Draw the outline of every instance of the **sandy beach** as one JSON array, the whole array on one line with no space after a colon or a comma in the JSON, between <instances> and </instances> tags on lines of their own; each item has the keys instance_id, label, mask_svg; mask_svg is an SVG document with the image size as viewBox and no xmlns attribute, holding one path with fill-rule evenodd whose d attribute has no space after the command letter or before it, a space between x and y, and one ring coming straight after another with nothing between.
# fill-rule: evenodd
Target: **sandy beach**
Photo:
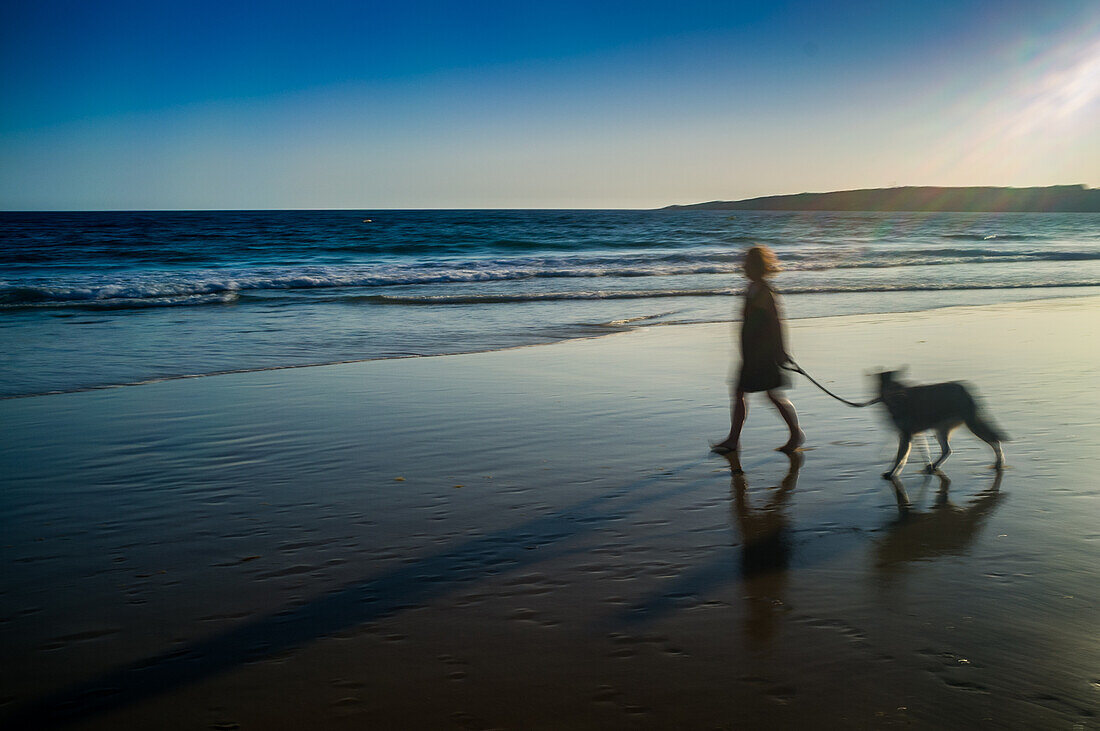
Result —
<instances>
[{"instance_id":1,"label":"sandy beach","mask_svg":"<svg viewBox=\"0 0 1100 731\"><path fill-rule=\"evenodd\" d=\"M942 478L922 476L919 443L902 478L907 505L881 477L897 446L880 407L846 408L801 379L790 392L808 436L807 450L794 460L771 450L785 440L784 427L762 398L751 401L742 454L743 479L707 447L728 431L728 387L734 339L730 324L668 326L513 350L226 375L0 402L4 572L0 590L0 724L7 728L419 729L804 728L1096 728L1100 724L1099 497L1092 461L1100 436L1098 297L790 321L790 350L802 366L843 397L870 398L870 368L908 365L912 381L968 380L1006 433L1008 469L998 478L987 446L960 430Z\"/></svg>"}]
</instances>

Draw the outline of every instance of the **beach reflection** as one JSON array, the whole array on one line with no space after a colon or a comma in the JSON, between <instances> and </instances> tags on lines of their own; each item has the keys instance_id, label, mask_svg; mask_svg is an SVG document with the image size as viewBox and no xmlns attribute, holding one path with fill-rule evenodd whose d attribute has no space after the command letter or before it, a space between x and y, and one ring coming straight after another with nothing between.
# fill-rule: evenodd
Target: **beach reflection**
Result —
<instances>
[{"instance_id":1,"label":"beach reflection","mask_svg":"<svg viewBox=\"0 0 1100 731\"><path fill-rule=\"evenodd\" d=\"M793 547L792 533L785 510L793 493L804 458L800 453L790 453L788 472L779 484L768 490L761 504L753 506L748 493L748 481L734 459L730 459L732 475L731 496L731 522L741 537L740 566L746 604L743 632L750 647L768 643L776 633L779 615L784 609L789 566Z\"/></svg>"},{"instance_id":2,"label":"beach reflection","mask_svg":"<svg viewBox=\"0 0 1100 731\"><path fill-rule=\"evenodd\" d=\"M876 570L883 572L895 572L911 562L926 560L946 555L958 555L967 551L974 542L986 520L1005 495L999 491L1004 472L997 470L990 487L975 496L967 505L960 507L950 502L949 493L951 481L944 473L935 473L940 484L933 505L927 512L915 511L900 479L896 477L891 479L897 502L899 518L888 526L885 536L877 542L874 550Z\"/></svg>"}]
</instances>

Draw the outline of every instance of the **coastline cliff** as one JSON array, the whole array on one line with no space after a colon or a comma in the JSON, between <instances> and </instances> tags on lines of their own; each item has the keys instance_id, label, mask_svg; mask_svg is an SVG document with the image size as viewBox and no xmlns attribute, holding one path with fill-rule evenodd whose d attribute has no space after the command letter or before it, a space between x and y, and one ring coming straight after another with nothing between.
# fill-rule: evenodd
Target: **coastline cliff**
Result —
<instances>
[{"instance_id":1,"label":"coastline cliff","mask_svg":"<svg viewBox=\"0 0 1100 731\"><path fill-rule=\"evenodd\" d=\"M763 210L786 211L909 211L932 212L1100 212L1100 188L1091 189L1082 184L1021 188L999 187L903 187L770 196L734 201L715 201L685 205L670 205L659 210Z\"/></svg>"}]
</instances>

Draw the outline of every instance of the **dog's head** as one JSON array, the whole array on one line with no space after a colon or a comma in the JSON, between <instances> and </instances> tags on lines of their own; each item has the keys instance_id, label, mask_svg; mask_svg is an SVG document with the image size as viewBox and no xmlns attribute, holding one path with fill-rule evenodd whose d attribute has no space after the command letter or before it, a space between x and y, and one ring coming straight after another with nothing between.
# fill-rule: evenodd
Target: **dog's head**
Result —
<instances>
[{"instance_id":1,"label":"dog's head","mask_svg":"<svg viewBox=\"0 0 1100 731\"><path fill-rule=\"evenodd\" d=\"M877 379L879 387L880 394L888 393L899 388L903 388L907 385L901 381L900 376L908 370L904 367L898 370L888 370L878 371L872 375Z\"/></svg>"}]
</instances>

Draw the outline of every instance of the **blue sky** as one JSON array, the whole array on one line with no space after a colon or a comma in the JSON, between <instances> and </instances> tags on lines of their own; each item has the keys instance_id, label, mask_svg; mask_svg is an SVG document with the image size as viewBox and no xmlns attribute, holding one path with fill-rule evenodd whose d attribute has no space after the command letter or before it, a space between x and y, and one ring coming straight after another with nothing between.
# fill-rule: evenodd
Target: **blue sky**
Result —
<instances>
[{"instance_id":1,"label":"blue sky","mask_svg":"<svg viewBox=\"0 0 1100 731\"><path fill-rule=\"evenodd\" d=\"M1081 182L1100 187L1100 2L997 2L579 3L362 2L250 3L53 2L3 3L0 34L0 209L638 207L805 191L900 185L1038 185Z\"/></svg>"}]
</instances>

